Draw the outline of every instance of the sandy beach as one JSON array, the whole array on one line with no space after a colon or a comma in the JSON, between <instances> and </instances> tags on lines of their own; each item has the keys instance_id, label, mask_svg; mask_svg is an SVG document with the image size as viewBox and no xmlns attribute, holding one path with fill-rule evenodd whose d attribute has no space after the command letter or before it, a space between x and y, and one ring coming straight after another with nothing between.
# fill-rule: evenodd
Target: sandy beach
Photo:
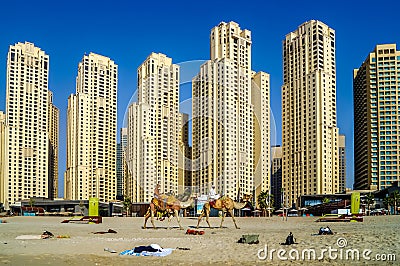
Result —
<instances>
[{"instance_id":1,"label":"sandy beach","mask_svg":"<svg viewBox=\"0 0 400 266\"><path fill-rule=\"evenodd\" d=\"M184 230L179 230L176 220L171 221L172 229L167 229L167 221L155 221L157 229L142 229L144 217L135 218L117 217L103 218L102 224L90 224L62 223L63 217L20 217L0 218L8 223L0 223L0 265L211 265L258 265L312 264L316 265L325 264L344 265L348 264L371 265L389 264L398 265L400 260L400 238L398 233L400 226L400 216L385 216L365 217L364 223L315 223L316 217L289 217L288 221L282 221L281 217L236 218L240 229L235 229L231 217L226 217L223 228L219 229L220 218L210 218L212 229L207 228L204 218L199 229L205 231L205 235L186 235L186 229L192 229L197 223L197 218L180 218ZM143 245L149 245L154 243L166 248L174 248L171 255L164 257L143 257L118 255L122 251ZM326 254L318 260L320 249L335 248L344 252L348 249L359 249L361 255L364 249L371 249L368 261L360 255L361 259L332 258ZM69 235L71 238L60 238L29 240L19 240L14 238L21 235L40 235L45 229L56 235ZM301 252L305 249L316 249L317 259L305 260L297 259L295 253L291 253L296 259L288 258L288 253L292 248ZM242 244L236 242L245 234L259 234L259 244ZM283 260L274 253L272 258L263 258L267 244L267 254L272 249L285 249L286 253ZM319 227L328 225L337 234L330 236L317 236ZM293 232L297 245L281 246L289 232ZM93 232L104 231L114 229L117 234L93 234ZM377 261L376 255L384 254L385 262ZM347 244L339 247L337 242L340 237ZM117 251L117 254L104 251L105 247ZM393 261L393 256L389 259L388 254L395 255L397 261ZM191 250L181 250L176 248L188 248ZM152 225L148 220L148 226Z\"/></svg>"}]
</instances>

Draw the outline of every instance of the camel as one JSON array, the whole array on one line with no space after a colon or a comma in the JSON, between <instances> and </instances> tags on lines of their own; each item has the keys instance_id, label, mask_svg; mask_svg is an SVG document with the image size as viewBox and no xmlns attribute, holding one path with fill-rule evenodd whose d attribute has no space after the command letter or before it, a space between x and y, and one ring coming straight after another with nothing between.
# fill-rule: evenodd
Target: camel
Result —
<instances>
[{"instance_id":1,"label":"camel","mask_svg":"<svg viewBox=\"0 0 400 266\"><path fill-rule=\"evenodd\" d=\"M198 219L197 229L199 226L201 220L204 215L206 215L206 221L210 228L211 228L209 221L209 216L211 207L212 208L222 211L223 213L221 221L220 228L222 228L222 224L226 215L227 211L231 216L235 225L236 229L240 229L239 228L236 223L233 212L233 209L241 209L245 207L246 203L247 202L239 203L238 203L234 201L227 196L224 196L219 199L218 199L213 202L207 202L205 203L201 214Z\"/></svg>"},{"instance_id":2,"label":"camel","mask_svg":"<svg viewBox=\"0 0 400 266\"><path fill-rule=\"evenodd\" d=\"M178 224L181 230L184 230L180 223L179 214L179 210L187 208L191 206L193 202L193 199L189 199L189 200L185 202L181 202L173 196L160 195L162 199L166 199L166 204L165 208L161 207L165 204L162 200L155 198L152 199L149 207L145 215L145 219L143 228L146 229L147 220L151 217L151 222L155 230L156 228L154 222L154 215L165 217L163 216L168 216L168 229L170 226L171 216L176 216Z\"/></svg>"}]
</instances>

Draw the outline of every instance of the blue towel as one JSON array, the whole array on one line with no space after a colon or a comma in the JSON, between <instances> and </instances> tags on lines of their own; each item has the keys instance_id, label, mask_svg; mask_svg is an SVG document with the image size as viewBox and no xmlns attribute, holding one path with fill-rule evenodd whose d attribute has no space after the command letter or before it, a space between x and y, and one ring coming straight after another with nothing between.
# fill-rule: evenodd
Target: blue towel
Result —
<instances>
[{"instance_id":1,"label":"blue towel","mask_svg":"<svg viewBox=\"0 0 400 266\"><path fill-rule=\"evenodd\" d=\"M166 248L156 252L152 252L144 251L140 253L136 253L135 254L134 249L128 250L126 250L120 253L119 255L123 255L138 256L152 256L163 257L171 254L173 250L172 248Z\"/></svg>"}]
</instances>

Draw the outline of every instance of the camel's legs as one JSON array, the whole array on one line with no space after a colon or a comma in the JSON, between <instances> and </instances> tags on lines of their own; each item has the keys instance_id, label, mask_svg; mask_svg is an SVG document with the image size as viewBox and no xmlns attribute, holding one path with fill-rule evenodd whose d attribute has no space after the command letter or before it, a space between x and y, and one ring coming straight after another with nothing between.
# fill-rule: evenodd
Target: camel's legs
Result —
<instances>
[{"instance_id":1,"label":"camel's legs","mask_svg":"<svg viewBox=\"0 0 400 266\"><path fill-rule=\"evenodd\" d=\"M222 226L224 219L226 215L226 212L225 211L221 211L223 212L221 221L220 228L222 228Z\"/></svg>"},{"instance_id":2,"label":"camel's legs","mask_svg":"<svg viewBox=\"0 0 400 266\"><path fill-rule=\"evenodd\" d=\"M210 210L209 208L205 208L206 216L206 221L209 227L210 229L211 227L211 226L209 222L209 218Z\"/></svg>"},{"instance_id":3,"label":"camel's legs","mask_svg":"<svg viewBox=\"0 0 400 266\"><path fill-rule=\"evenodd\" d=\"M154 222L154 212L155 211L151 210L151 222L152 224L154 229L156 229Z\"/></svg>"},{"instance_id":4,"label":"camel's legs","mask_svg":"<svg viewBox=\"0 0 400 266\"><path fill-rule=\"evenodd\" d=\"M167 213L168 217L168 229L172 229L170 227L171 218L173 217L168 213L170 212Z\"/></svg>"},{"instance_id":5,"label":"camel's legs","mask_svg":"<svg viewBox=\"0 0 400 266\"><path fill-rule=\"evenodd\" d=\"M204 215L205 211L204 207L203 210L201 214L198 219L198 223L196 228L198 229L199 227L200 222Z\"/></svg>"},{"instance_id":6,"label":"camel's legs","mask_svg":"<svg viewBox=\"0 0 400 266\"><path fill-rule=\"evenodd\" d=\"M240 229L237 225L234 217L233 210L228 210L232 218L235 225L236 229Z\"/></svg>"},{"instance_id":7,"label":"camel's legs","mask_svg":"<svg viewBox=\"0 0 400 266\"><path fill-rule=\"evenodd\" d=\"M180 223L179 213L177 209L174 210L174 215L176 216L177 220L180 230L184 230L183 229Z\"/></svg>"},{"instance_id":8,"label":"camel's legs","mask_svg":"<svg viewBox=\"0 0 400 266\"><path fill-rule=\"evenodd\" d=\"M145 215L145 220L143 228L146 229L146 227L147 221L150 216L150 210L149 208Z\"/></svg>"}]
</instances>

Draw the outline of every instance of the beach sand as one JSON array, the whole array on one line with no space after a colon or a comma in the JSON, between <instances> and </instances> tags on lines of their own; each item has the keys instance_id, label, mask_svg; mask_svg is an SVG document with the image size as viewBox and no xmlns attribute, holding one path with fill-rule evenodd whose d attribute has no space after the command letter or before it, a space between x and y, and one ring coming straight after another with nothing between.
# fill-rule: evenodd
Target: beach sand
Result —
<instances>
[{"instance_id":1,"label":"beach sand","mask_svg":"<svg viewBox=\"0 0 400 266\"><path fill-rule=\"evenodd\" d=\"M315 223L316 217L289 217L287 222L280 217L264 217L256 218L244 217L236 218L239 229L235 229L231 217L226 217L222 229L218 228L221 219L217 217L210 218L211 226L216 228L209 229L203 218L200 229L205 231L205 235L185 235L186 229L195 229L197 218L181 218L181 223L185 230L180 230L174 217L171 222L172 229L167 229L167 221L155 221L157 229L142 229L144 218L117 217L103 218L102 224L90 224L62 223L63 217L20 217L0 218L8 223L0 223L0 265L212 265L279 265L292 264L332 265L365 264L375 265L383 263L375 260L375 254L395 254L397 261L385 262L385 264L400 265L400 238L398 233L400 226L400 216L384 216L366 217L362 223ZM344 253L348 249L359 249L361 260L329 258L328 253L320 260L304 260L298 259L280 260L274 252L272 258L260 259L257 254L264 255L259 249L265 250L266 244L268 253L271 249L283 249L287 252L284 257L288 257L289 250L296 249L301 253L304 249L316 249L318 259L321 249L335 248ZM174 250L171 255L164 257L148 257L122 256L118 253L141 245L149 245L154 243L166 248L190 248L190 250ZM59 238L33 240L15 240L18 235L40 235L45 229L56 235L69 235L70 238L57 239ZM259 244L242 244L236 242L245 234L259 234ZM330 236L315 236L321 226L328 226L337 234ZM289 232L293 232L297 245L285 246L278 244L284 242ZM109 229L116 230L117 234L93 234L92 232L105 231ZM370 260L362 258L363 249L371 249ZM344 238L347 245L339 248L337 242L338 238ZM114 249L117 253L104 252L105 248ZM152 226L149 219L147 226Z\"/></svg>"}]
</instances>

